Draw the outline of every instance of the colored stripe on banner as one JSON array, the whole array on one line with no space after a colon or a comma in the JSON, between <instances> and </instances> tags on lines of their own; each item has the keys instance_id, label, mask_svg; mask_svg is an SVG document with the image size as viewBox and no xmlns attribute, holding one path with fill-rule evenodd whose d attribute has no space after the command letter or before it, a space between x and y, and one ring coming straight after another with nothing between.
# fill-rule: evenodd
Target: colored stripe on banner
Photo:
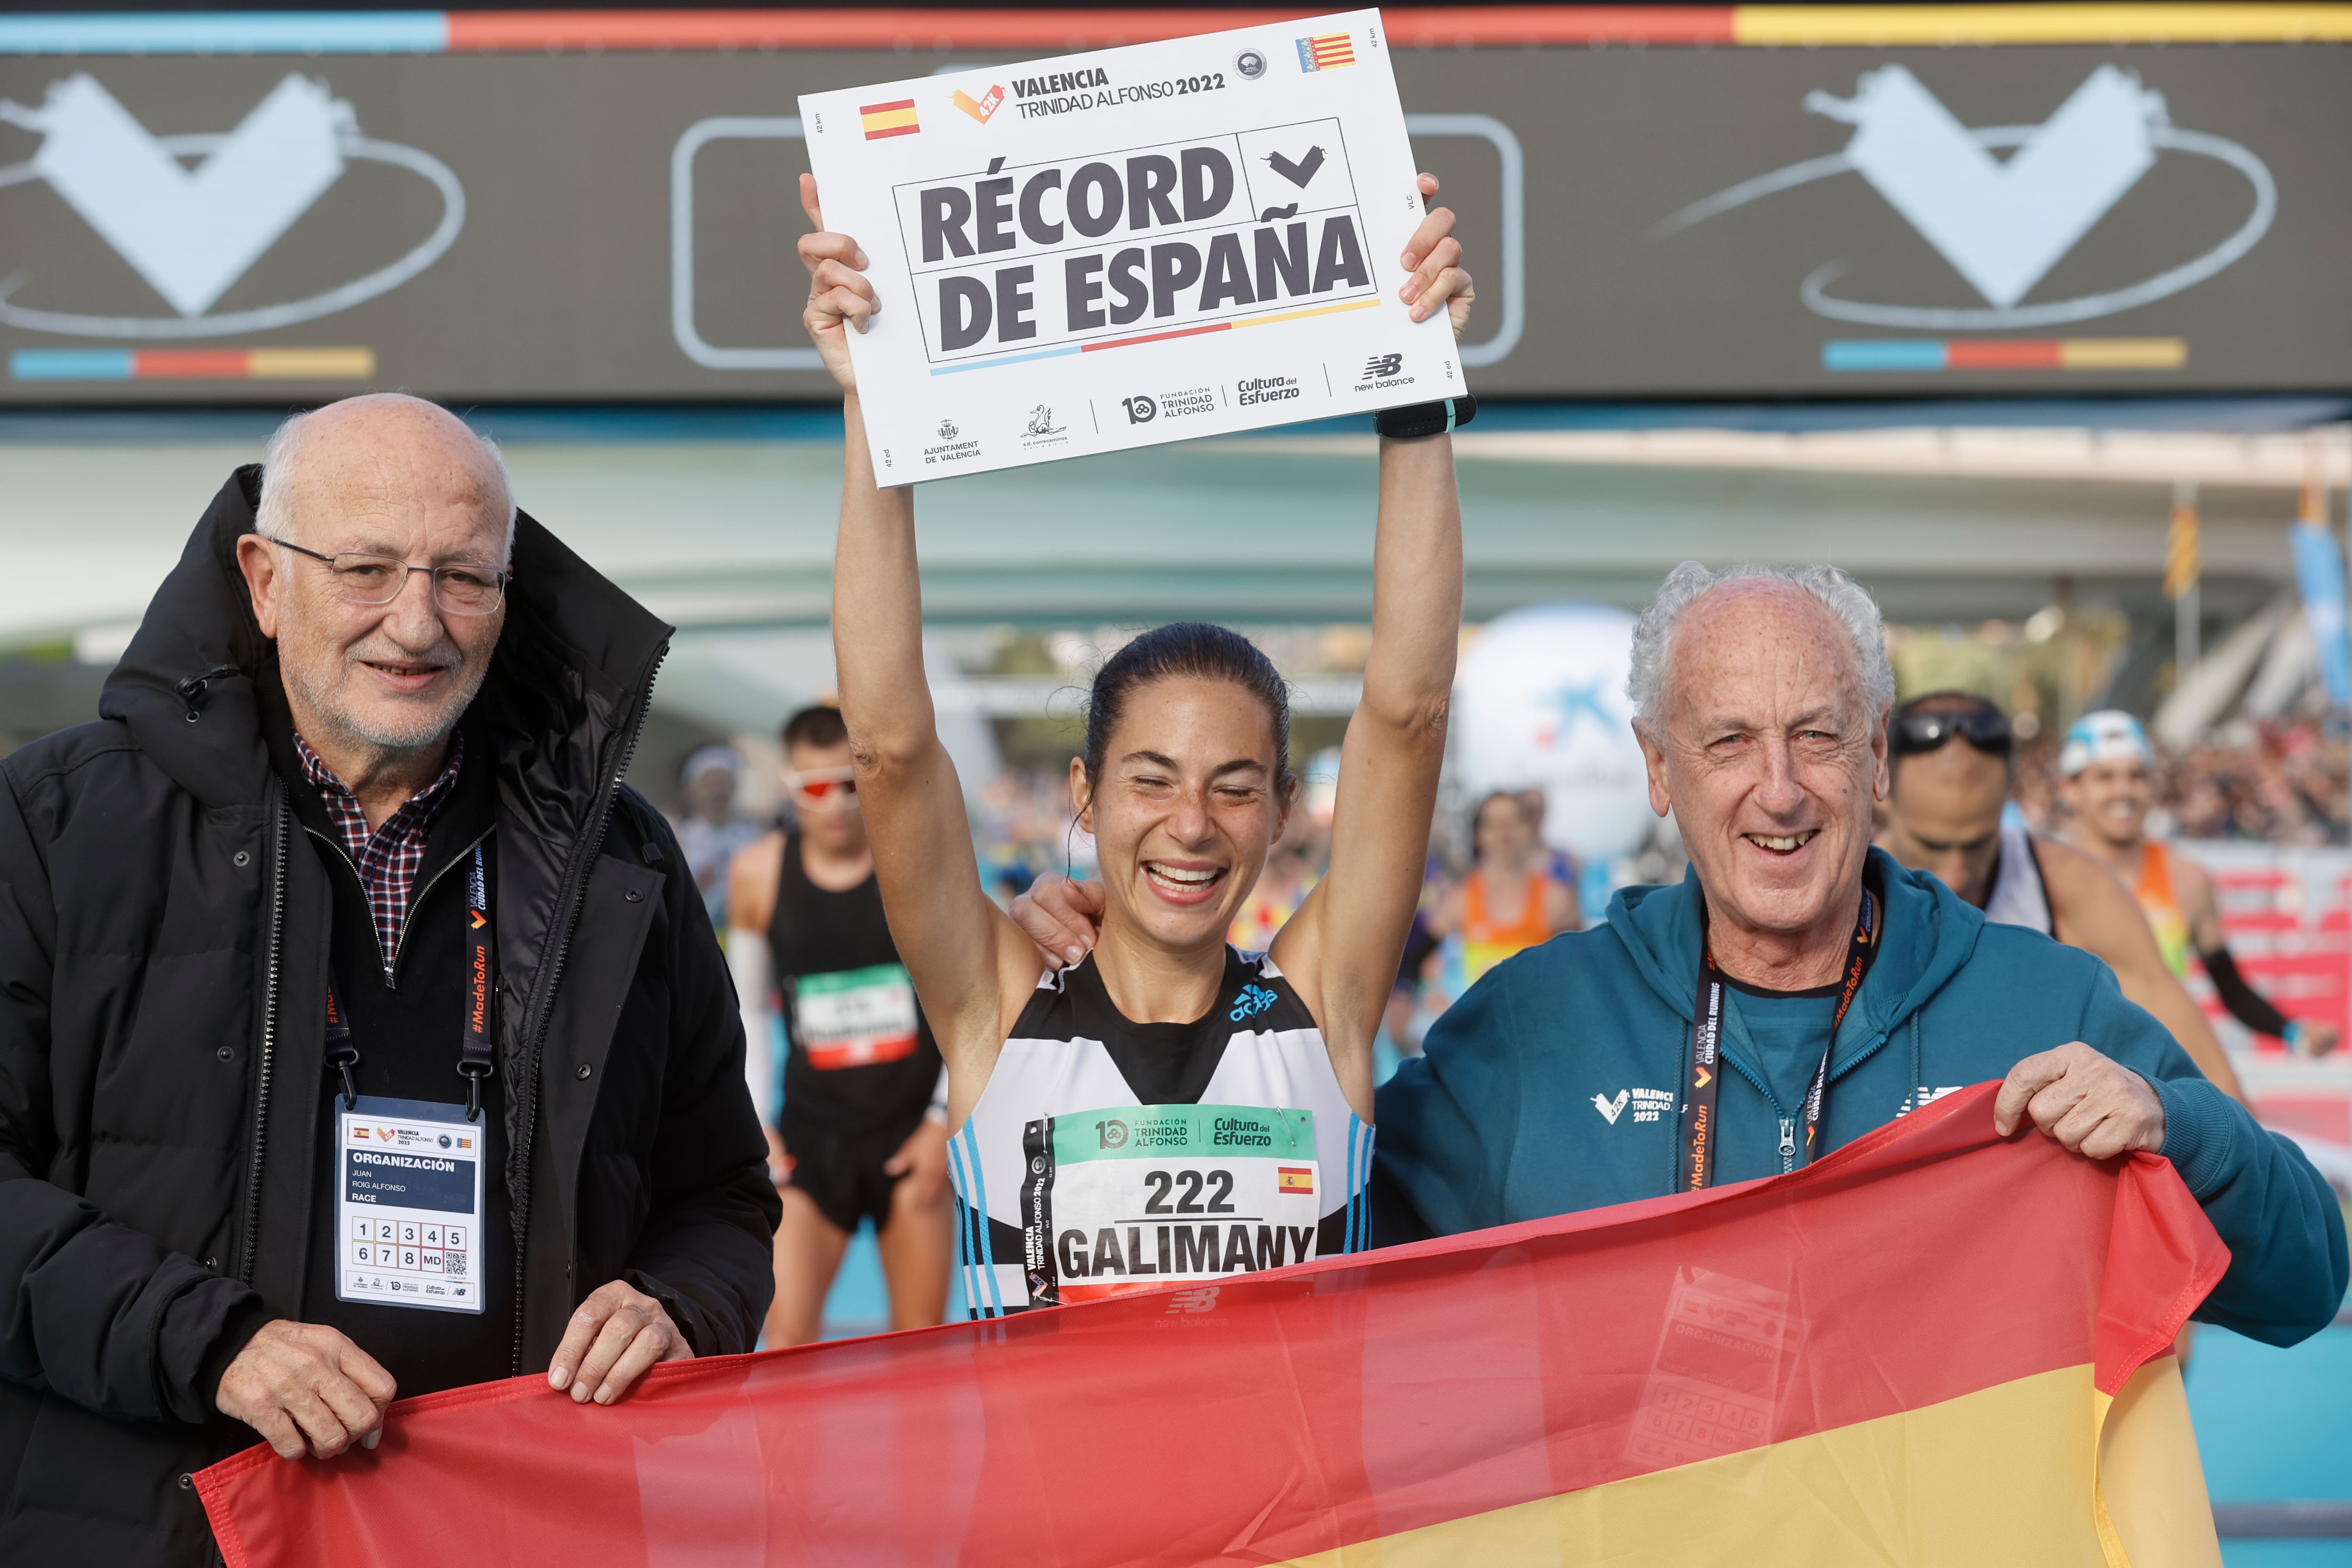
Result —
<instances>
[{"instance_id":1,"label":"colored stripe on banner","mask_svg":"<svg viewBox=\"0 0 2352 1568\"><path fill-rule=\"evenodd\" d=\"M2181 369L2188 362L2187 343L2180 338L2088 338L2051 340L1831 340L1823 343L1821 359L1825 371L1855 373L1905 373L1990 370L2148 371Z\"/></svg>"},{"instance_id":2,"label":"colored stripe on banner","mask_svg":"<svg viewBox=\"0 0 2352 1568\"><path fill-rule=\"evenodd\" d=\"M583 1409L535 1376L430 1394L392 1407L380 1447L322 1465L283 1461L260 1446L202 1472L195 1483L230 1568L352 1568L382 1563L383 1542L465 1539L505 1568L577 1568L582 1563L1020 1563L1033 1568L1127 1564L1802 1561L1808 1568L2001 1562L2164 1568L2220 1561L2170 1342L2229 1257L2172 1166L2152 1154L2092 1163L2040 1136L1996 1137L1990 1082L1943 1098L1791 1174L1186 1287L865 1340L660 1365L616 1407Z\"/></svg>"},{"instance_id":3,"label":"colored stripe on banner","mask_svg":"<svg viewBox=\"0 0 2352 1568\"><path fill-rule=\"evenodd\" d=\"M276 55L438 53L449 47L450 17L439 11L396 11L334 13L289 11L281 13L23 15L0 17L0 54L61 55L151 54L155 55L272 54Z\"/></svg>"},{"instance_id":4,"label":"colored stripe on banner","mask_svg":"<svg viewBox=\"0 0 2352 1568\"><path fill-rule=\"evenodd\" d=\"M1098 8L1061 11L825 7L802 10L533 11L38 15L0 16L0 54L278 54L843 49L939 50L981 48L1061 54L1296 20L1301 13L1274 9ZM2341 42L2352 39L2352 5L1991 4L1979 5L1486 5L1400 7L1382 12L1391 48L1654 46L1849 47Z\"/></svg>"},{"instance_id":5,"label":"colored stripe on banner","mask_svg":"<svg viewBox=\"0 0 2352 1568\"><path fill-rule=\"evenodd\" d=\"M1244 328L1265 326L1314 317L1377 307L1382 301L1375 298L1319 307L1086 343L932 367L929 374L938 376L1113 349Z\"/></svg>"},{"instance_id":6,"label":"colored stripe on banner","mask_svg":"<svg viewBox=\"0 0 2352 1568\"><path fill-rule=\"evenodd\" d=\"M376 354L369 348L279 348L272 349L22 349L12 351L9 361L11 378L19 382L64 382L183 380L367 380L376 373Z\"/></svg>"}]
</instances>

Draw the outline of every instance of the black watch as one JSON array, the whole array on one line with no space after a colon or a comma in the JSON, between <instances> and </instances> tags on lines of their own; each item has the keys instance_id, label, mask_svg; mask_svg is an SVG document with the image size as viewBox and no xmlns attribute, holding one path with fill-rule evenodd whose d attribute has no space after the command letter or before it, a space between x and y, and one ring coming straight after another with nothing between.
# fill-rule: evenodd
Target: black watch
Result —
<instances>
[{"instance_id":1,"label":"black watch","mask_svg":"<svg viewBox=\"0 0 2352 1568\"><path fill-rule=\"evenodd\" d=\"M1472 422L1477 414L1477 399L1465 392L1458 396L1381 411L1375 416L1376 428L1380 436L1395 438L1418 438L1448 432Z\"/></svg>"}]
</instances>

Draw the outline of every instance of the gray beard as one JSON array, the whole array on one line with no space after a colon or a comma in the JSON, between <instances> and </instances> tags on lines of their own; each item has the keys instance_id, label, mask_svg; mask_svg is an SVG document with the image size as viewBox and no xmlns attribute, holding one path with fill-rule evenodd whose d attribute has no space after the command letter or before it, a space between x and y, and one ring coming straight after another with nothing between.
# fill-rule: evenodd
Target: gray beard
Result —
<instances>
[{"instance_id":1,"label":"gray beard","mask_svg":"<svg viewBox=\"0 0 2352 1568\"><path fill-rule=\"evenodd\" d=\"M409 723L394 727L373 725L345 710L337 696L314 688L299 669L281 664L281 675L293 694L341 741L388 755L421 752L444 744L478 693L488 668L487 661L472 680L437 713L420 713Z\"/></svg>"}]
</instances>

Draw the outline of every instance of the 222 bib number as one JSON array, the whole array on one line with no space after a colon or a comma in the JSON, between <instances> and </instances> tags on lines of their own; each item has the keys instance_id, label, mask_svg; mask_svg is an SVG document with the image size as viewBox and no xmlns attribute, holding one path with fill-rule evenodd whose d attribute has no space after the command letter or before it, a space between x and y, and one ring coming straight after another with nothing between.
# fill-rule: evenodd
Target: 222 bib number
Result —
<instances>
[{"instance_id":1,"label":"222 bib number","mask_svg":"<svg viewBox=\"0 0 2352 1568\"><path fill-rule=\"evenodd\" d=\"M1024 1128L1024 1262L1031 1300L1037 1304L1063 1304L1178 1283L1214 1282L1236 1274L1307 1261L1317 1256L1320 1209L1312 1111L1256 1107L1182 1105L1114 1108L1032 1121Z\"/></svg>"}]
</instances>

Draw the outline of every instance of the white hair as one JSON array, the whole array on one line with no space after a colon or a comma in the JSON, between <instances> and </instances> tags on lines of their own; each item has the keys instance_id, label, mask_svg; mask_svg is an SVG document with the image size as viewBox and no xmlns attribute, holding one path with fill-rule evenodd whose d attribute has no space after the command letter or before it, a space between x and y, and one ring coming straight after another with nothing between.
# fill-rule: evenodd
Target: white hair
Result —
<instances>
[{"instance_id":1,"label":"white hair","mask_svg":"<svg viewBox=\"0 0 2352 1568\"><path fill-rule=\"evenodd\" d=\"M256 516L256 531L281 542L295 538L291 479L299 461L304 427L311 414L299 413L286 418L270 436L263 458L264 483ZM519 510L510 478L500 449L493 439L476 431L470 432L497 478L507 506L501 560L510 560Z\"/></svg>"},{"instance_id":2,"label":"white hair","mask_svg":"<svg viewBox=\"0 0 2352 1568\"><path fill-rule=\"evenodd\" d=\"M1631 667L1626 686L1639 723L1648 730L1657 725L1665 704L1673 641L1682 618L1694 604L1718 586L1745 580L1784 582L1800 588L1822 606L1843 634L1852 658L1855 684L1874 725L1885 714L1895 697L1895 679L1887 657L1881 611L1867 592L1834 566L1778 567L1745 564L1718 573L1696 561L1685 561L1668 574L1653 601L1639 617L1633 633Z\"/></svg>"}]
</instances>

